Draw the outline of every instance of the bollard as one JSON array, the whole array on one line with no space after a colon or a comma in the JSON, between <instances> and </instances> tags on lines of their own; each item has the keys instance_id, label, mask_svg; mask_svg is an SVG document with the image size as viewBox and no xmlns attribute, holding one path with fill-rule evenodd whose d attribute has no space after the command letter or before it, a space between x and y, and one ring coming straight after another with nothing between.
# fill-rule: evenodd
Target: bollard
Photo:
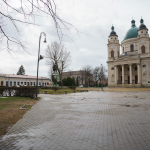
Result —
<instances>
[{"instance_id":1,"label":"bollard","mask_svg":"<svg viewBox=\"0 0 150 150\"><path fill-rule=\"evenodd\" d=\"M47 91L44 91L44 94L47 94Z\"/></svg>"},{"instance_id":2,"label":"bollard","mask_svg":"<svg viewBox=\"0 0 150 150\"><path fill-rule=\"evenodd\" d=\"M65 93L66 94L69 92L66 90Z\"/></svg>"},{"instance_id":3,"label":"bollard","mask_svg":"<svg viewBox=\"0 0 150 150\"><path fill-rule=\"evenodd\" d=\"M74 93L76 93L76 90L74 90Z\"/></svg>"}]
</instances>

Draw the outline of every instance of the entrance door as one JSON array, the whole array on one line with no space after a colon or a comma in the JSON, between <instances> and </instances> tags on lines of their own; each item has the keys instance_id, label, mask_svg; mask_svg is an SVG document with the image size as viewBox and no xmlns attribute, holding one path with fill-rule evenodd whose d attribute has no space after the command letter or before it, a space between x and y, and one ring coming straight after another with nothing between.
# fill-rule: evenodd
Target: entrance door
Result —
<instances>
[{"instance_id":1,"label":"entrance door","mask_svg":"<svg viewBox=\"0 0 150 150\"><path fill-rule=\"evenodd\" d=\"M137 84L138 80L138 76L136 74L135 76L135 84Z\"/></svg>"},{"instance_id":2,"label":"entrance door","mask_svg":"<svg viewBox=\"0 0 150 150\"><path fill-rule=\"evenodd\" d=\"M128 84L130 84L130 76L128 76Z\"/></svg>"}]
</instances>

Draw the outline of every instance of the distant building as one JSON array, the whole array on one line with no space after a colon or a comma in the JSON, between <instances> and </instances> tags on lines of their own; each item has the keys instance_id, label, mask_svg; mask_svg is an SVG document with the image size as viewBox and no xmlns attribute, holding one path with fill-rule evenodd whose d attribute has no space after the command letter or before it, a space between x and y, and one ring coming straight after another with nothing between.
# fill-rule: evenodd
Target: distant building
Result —
<instances>
[{"instance_id":1,"label":"distant building","mask_svg":"<svg viewBox=\"0 0 150 150\"><path fill-rule=\"evenodd\" d=\"M26 86L36 86L36 79L37 77L35 76L23 75L7 74L0 74L0 86L21 86L19 85ZM38 77L38 86L48 86L50 83L50 79L46 77Z\"/></svg>"},{"instance_id":2,"label":"distant building","mask_svg":"<svg viewBox=\"0 0 150 150\"><path fill-rule=\"evenodd\" d=\"M78 85L92 85L93 83L93 74L91 74L89 73L88 75L86 71L82 70L78 71L74 71L64 72L62 74L62 79L69 77L70 77L75 79L76 86L77 84L78 81Z\"/></svg>"},{"instance_id":3,"label":"distant building","mask_svg":"<svg viewBox=\"0 0 150 150\"><path fill-rule=\"evenodd\" d=\"M143 19L140 20L141 24L138 29L135 24L135 20L131 20L131 28L127 31L123 41L121 42L121 46L119 43L118 36L114 30L114 28L112 25L112 30L109 36L107 47L108 49L108 62L107 60L108 68L108 86L139 86L143 85L145 86L149 85L150 87L150 38L148 32L148 30L145 24ZM122 53L120 55L120 45L122 49Z\"/></svg>"}]
</instances>

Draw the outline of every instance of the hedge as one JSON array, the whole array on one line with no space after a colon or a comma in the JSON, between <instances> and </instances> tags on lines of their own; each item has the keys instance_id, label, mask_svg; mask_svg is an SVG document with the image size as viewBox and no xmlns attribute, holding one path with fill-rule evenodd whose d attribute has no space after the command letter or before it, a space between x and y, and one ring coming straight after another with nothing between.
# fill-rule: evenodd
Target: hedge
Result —
<instances>
[{"instance_id":1,"label":"hedge","mask_svg":"<svg viewBox=\"0 0 150 150\"><path fill-rule=\"evenodd\" d=\"M2 96L15 96L26 97L35 98L36 89L37 88L32 86L18 87L8 87L2 86L4 87L0 87L0 94L2 94ZM37 91L39 94L39 88L38 86L38 91Z\"/></svg>"}]
</instances>

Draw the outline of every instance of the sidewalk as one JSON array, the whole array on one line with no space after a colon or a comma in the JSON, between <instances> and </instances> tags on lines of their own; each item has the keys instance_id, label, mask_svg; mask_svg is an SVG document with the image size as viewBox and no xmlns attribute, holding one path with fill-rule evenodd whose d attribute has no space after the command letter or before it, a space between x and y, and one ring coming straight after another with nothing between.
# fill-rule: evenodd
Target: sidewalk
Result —
<instances>
[{"instance_id":1,"label":"sidewalk","mask_svg":"<svg viewBox=\"0 0 150 150\"><path fill-rule=\"evenodd\" d=\"M25 150L43 150L111 150L150 150L150 103L149 92L112 92L93 91L89 92L81 93L76 93L65 95L51 95L41 94L42 99L33 106L31 110L29 110L21 120L15 124L15 125L3 138L0 142L0 149L5 150L18 150L16 149Z\"/></svg>"}]
</instances>

